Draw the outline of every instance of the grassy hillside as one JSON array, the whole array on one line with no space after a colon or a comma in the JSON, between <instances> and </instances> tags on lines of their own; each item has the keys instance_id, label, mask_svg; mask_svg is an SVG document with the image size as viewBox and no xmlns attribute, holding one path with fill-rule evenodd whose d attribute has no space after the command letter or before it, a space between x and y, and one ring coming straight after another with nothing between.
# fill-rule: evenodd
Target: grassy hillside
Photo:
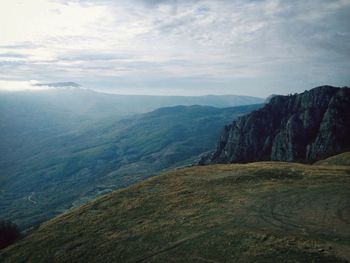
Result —
<instances>
[{"instance_id":1,"label":"grassy hillside","mask_svg":"<svg viewBox=\"0 0 350 263\"><path fill-rule=\"evenodd\" d=\"M260 107L260 105L253 105L221 109L201 106L181 106L164 108L148 113L120 120L107 120L94 123L90 125L83 125L79 122L63 122L65 126L55 124L63 124L60 120L55 119L56 115L49 112L44 116L39 113L31 112L31 116L26 123L17 123L21 128L8 124L12 129L1 129L0 154L0 217L14 221L23 229L30 227L44 221L70 208L78 206L99 195L134 183L165 169L186 165L194 162L199 155L214 148L216 142L222 127L237 117ZM47 124L47 129L36 129L36 126L42 127L41 123Z\"/></svg>"},{"instance_id":2,"label":"grassy hillside","mask_svg":"<svg viewBox=\"0 0 350 263\"><path fill-rule=\"evenodd\" d=\"M3 251L0 259L6 262L344 262L350 259L350 174L350 167L342 166L324 166L269 162L259 163L203 166L181 169L172 171L102 197L77 209L56 218L44 224L23 240Z\"/></svg>"},{"instance_id":3,"label":"grassy hillside","mask_svg":"<svg viewBox=\"0 0 350 263\"><path fill-rule=\"evenodd\" d=\"M350 152L346 152L327 158L327 159L316 162L315 165L345 165L350 166Z\"/></svg>"}]
</instances>

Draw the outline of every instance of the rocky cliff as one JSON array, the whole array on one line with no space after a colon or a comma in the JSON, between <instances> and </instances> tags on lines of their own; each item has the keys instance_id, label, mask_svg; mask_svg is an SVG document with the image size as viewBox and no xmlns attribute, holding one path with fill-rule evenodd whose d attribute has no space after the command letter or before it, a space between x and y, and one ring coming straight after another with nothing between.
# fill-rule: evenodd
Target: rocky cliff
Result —
<instances>
[{"instance_id":1,"label":"rocky cliff","mask_svg":"<svg viewBox=\"0 0 350 263\"><path fill-rule=\"evenodd\" d=\"M202 158L198 164L228 163L260 161L266 160L287 161L312 162L350 149L350 87L338 88L330 86L321 86L300 94L285 96L275 96L264 107L238 119L230 125L225 126L218 143L216 151Z\"/></svg>"}]
</instances>

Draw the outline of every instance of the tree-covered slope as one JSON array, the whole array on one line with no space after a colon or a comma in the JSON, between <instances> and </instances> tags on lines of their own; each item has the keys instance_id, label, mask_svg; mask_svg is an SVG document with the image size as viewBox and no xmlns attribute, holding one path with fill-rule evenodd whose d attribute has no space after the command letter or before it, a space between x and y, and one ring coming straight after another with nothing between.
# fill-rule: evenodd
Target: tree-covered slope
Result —
<instances>
[{"instance_id":1,"label":"tree-covered slope","mask_svg":"<svg viewBox=\"0 0 350 263\"><path fill-rule=\"evenodd\" d=\"M21 160L29 159L38 152L42 150L42 144L47 145L47 141L54 137L61 145L51 144L55 148L77 143L70 141L71 135L78 134L95 126L101 122L113 124L116 120L137 114L144 113L163 107L182 105L194 105L213 106L222 108L257 103L262 103L262 99L252 97L236 96L204 96L192 97L136 96L105 94L77 88L71 89L56 89L34 92L27 91L19 92L0 92L0 169L21 166Z\"/></svg>"},{"instance_id":2,"label":"tree-covered slope","mask_svg":"<svg viewBox=\"0 0 350 263\"><path fill-rule=\"evenodd\" d=\"M230 120L260 107L260 105L219 109L211 107L197 106L163 108L152 112L123 119L108 118L95 120L86 120L74 111L71 119L61 111L36 111L38 106L27 109L19 108L17 112L22 111L23 122L13 123L8 115L7 127L2 127L1 155L0 196L0 217L16 222L23 229L35 225L101 194L132 184L164 169L185 165L195 162L200 154L213 149L221 127ZM24 119L26 111L32 118Z\"/></svg>"}]
</instances>

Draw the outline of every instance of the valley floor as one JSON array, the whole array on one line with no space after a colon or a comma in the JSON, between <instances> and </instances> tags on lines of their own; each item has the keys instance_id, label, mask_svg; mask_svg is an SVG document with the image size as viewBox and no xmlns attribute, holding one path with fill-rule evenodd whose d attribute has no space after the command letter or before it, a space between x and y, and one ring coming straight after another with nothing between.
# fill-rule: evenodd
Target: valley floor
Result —
<instances>
[{"instance_id":1,"label":"valley floor","mask_svg":"<svg viewBox=\"0 0 350 263\"><path fill-rule=\"evenodd\" d=\"M274 162L260 162L262 163L202 166L176 170L152 178L130 187L102 197L90 203L47 222L27 237L2 252L0 260L6 262L345 262L350 261L350 167L338 165L308 165Z\"/></svg>"}]
</instances>

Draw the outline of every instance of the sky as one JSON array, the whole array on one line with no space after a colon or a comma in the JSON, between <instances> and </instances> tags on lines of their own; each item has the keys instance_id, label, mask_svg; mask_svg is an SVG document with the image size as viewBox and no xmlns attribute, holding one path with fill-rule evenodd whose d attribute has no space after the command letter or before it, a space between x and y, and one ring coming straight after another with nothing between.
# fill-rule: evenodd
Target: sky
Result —
<instances>
[{"instance_id":1,"label":"sky","mask_svg":"<svg viewBox=\"0 0 350 263\"><path fill-rule=\"evenodd\" d=\"M177 95L234 94L265 97L271 94L285 94L299 92L321 85L350 86L350 0L219 0L73 0L0 0L0 90L42 89L34 83L74 81L86 88L107 92L126 94Z\"/></svg>"}]
</instances>

